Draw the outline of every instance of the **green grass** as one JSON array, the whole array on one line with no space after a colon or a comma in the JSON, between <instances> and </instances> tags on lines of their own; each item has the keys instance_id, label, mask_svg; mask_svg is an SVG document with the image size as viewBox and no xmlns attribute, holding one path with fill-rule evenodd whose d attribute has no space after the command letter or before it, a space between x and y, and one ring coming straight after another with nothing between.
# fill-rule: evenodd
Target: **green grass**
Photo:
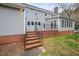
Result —
<instances>
[{"instance_id":1,"label":"green grass","mask_svg":"<svg viewBox=\"0 0 79 59\"><path fill-rule=\"evenodd\" d=\"M45 38L43 43L46 50L47 51L41 54L43 56L64 56L64 55L68 56L75 55L79 55L79 41L75 41L78 40L79 40L79 34L72 34L74 35L71 35L67 36L69 35L64 36L54 37Z\"/></svg>"},{"instance_id":2,"label":"green grass","mask_svg":"<svg viewBox=\"0 0 79 59\"><path fill-rule=\"evenodd\" d=\"M68 46L73 49L79 48L79 44L75 42L67 42L67 46Z\"/></svg>"},{"instance_id":3,"label":"green grass","mask_svg":"<svg viewBox=\"0 0 79 59\"><path fill-rule=\"evenodd\" d=\"M79 34L71 34L73 35L68 35L64 37L67 39L72 39L76 40L79 39Z\"/></svg>"}]
</instances>

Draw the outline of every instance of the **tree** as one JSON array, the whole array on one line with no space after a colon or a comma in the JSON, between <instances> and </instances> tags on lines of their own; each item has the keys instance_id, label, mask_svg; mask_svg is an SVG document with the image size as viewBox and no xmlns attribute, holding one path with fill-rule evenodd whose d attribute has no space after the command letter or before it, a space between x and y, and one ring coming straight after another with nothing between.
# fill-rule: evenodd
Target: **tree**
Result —
<instances>
[{"instance_id":1,"label":"tree","mask_svg":"<svg viewBox=\"0 0 79 59\"><path fill-rule=\"evenodd\" d=\"M70 18L72 15L75 8L74 9L74 4L70 3L63 3L59 4L60 8L62 8L62 9L66 15Z\"/></svg>"},{"instance_id":2,"label":"tree","mask_svg":"<svg viewBox=\"0 0 79 59\"><path fill-rule=\"evenodd\" d=\"M64 13L65 14L70 18L72 18L76 21L75 26L76 30L77 29L79 28L79 3L70 3L62 4L64 3L60 4L59 4L62 9Z\"/></svg>"}]
</instances>

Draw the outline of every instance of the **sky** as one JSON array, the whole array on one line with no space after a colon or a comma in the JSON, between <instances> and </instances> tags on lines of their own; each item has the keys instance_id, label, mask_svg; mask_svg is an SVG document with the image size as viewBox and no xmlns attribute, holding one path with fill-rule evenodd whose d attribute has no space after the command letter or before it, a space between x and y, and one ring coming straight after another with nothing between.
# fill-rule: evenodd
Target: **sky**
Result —
<instances>
[{"instance_id":1,"label":"sky","mask_svg":"<svg viewBox=\"0 0 79 59\"><path fill-rule=\"evenodd\" d=\"M53 11L56 6L57 8L58 4L54 3L28 3L31 5L38 7L49 10Z\"/></svg>"}]
</instances>

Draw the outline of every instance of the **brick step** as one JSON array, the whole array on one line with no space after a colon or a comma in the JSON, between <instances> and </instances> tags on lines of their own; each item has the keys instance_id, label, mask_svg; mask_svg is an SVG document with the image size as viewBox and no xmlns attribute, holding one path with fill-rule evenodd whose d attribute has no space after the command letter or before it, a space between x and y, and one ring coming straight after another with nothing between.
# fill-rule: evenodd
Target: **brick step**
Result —
<instances>
[{"instance_id":1,"label":"brick step","mask_svg":"<svg viewBox=\"0 0 79 59\"><path fill-rule=\"evenodd\" d=\"M39 39L39 37L29 37L24 40L28 40L26 41L31 40Z\"/></svg>"},{"instance_id":2,"label":"brick step","mask_svg":"<svg viewBox=\"0 0 79 59\"><path fill-rule=\"evenodd\" d=\"M34 40L26 41L27 46L29 44L32 44L40 42L40 40L38 38L37 40Z\"/></svg>"},{"instance_id":3,"label":"brick step","mask_svg":"<svg viewBox=\"0 0 79 59\"><path fill-rule=\"evenodd\" d=\"M26 45L26 49L29 49L34 48L40 46L42 46L42 43L34 43L36 44Z\"/></svg>"}]
</instances>

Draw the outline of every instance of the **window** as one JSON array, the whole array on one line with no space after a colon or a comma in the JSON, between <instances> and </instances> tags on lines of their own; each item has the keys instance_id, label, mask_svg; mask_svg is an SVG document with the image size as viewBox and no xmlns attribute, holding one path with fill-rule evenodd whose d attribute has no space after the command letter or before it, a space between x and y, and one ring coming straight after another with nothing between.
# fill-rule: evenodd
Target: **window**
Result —
<instances>
[{"instance_id":1,"label":"window","mask_svg":"<svg viewBox=\"0 0 79 59\"><path fill-rule=\"evenodd\" d=\"M40 24L42 23L38 22L39 25L42 25Z\"/></svg>"},{"instance_id":2,"label":"window","mask_svg":"<svg viewBox=\"0 0 79 59\"><path fill-rule=\"evenodd\" d=\"M69 27L72 27L72 20L70 24L71 26Z\"/></svg>"},{"instance_id":3,"label":"window","mask_svg":"<svg viewBox=\"0 0 79 59\"><path fill-rule=\"evenodd\" d=\"M27 25L30 25L30 21L27 21Z\"/></svg>"},{"instance_id":4,"label":"window","mask_svg":"<svg viewBox=\"0 0 79 59\"><path fill-rule=\"evenodd\" d=\"M54 20L54 28L56 28L56 20Z\"/></svg>"},{"instance_id":5,"label":"window","mask_svg":"<svg viewBox=\"0 0 79 59\"><path fill-rule=\"evenodd\" d=\"M67 27L69 27L69 21L67 19Z\"/></svg>"},{"instance_id":6,"label":"window","mask_svg":"<svg viewBox=\"0 0 79 59\"><path fill-rule=\"evenodd\" d=\"M62 27L64 27L64 20L62 20Z\"/></svg>"},{"instance_id":7,"label":"window","mask_svg":"<svg viewBox=\"0 0 79 59\"><path fill-rule=\"evenodd\" d=\"M47 14L44 15L47 16Z\"/></svg>"},{"instance_id":8,"label":"window","mask_svg":"<svg viewBox=\"0 0 79 59\"><path fill-rule=\"evenodd\" d=\"M53 15L52 14L52 16L53 16Z\"/></svg>"},{"instance_id":9,"label":"window","mask_svg":"<svg viewBox=\"0 0 79 59\"><path fill-rule=\"evenodd\" d=\"M27 11L26 9L26 14L29 13L28 9Z\"/></svg>"},{"instance_id":10,"label":"window","mask_svg":"<svg viewBox=\"0 0 79 59\"><path fill-rule=\"evenodd\" d=\"M71 21L69 21L69 27L71 27Z\"/></svg>"},{"instance_id":11,"label":"window","mask_svg":"<svg viewBox=\"0 0 79 59\"><path fill-rule=\"evenodd\" d=\"M31 25L34 25L34 22L32 20Z\"/></svg>"},{"instance_id":12,"label":"window","mask_svg":"<svg viewBox=\"0 0 79 59\"><path fill-rule=\"evenodd\" d=\"M44 24L44 30L45 28L45 22Z\"/></svg>"},{"instance_id":13,"label":"window","mask_svg":"<svg viewBox=\"0 0 79 59\"><path fill-rule=\"evenodd\" d=\"M26 16L29 12L29 11L27 8L26 12Z\"/></svg>"},{"instance_id":14,"label":"window","mask_svg":"<svg viewBox=\"0 0 79 59\"><path fill-rule=\"evenodd\" d=\"M65 19L65 23L64 21L65 24L65 27L67 27L67 21Z\"/></svg>"},{"instance_id":15,"label":"window","mask_svg":"<svg viewBox=\"0 0 79 59\"><path fill-rule=\"evenodd\" d=\"M62 20L62 27L72 27L72 21L68 20Z\"/></svg>"},{"instance_id":16,"label":"window","mask_svg":"<svg viewBox=\"0 0 79 59\"><path fill-rule=\"evenodd\" d=\"M35 15L37 15L37 12L35 12Z\"/></svg>"},{"instance_id":17,"label":"window","mask_svg":"<svg viewBox=\"0 0 79 59\"><path fill-rule=\"evenodd\" d=\"M57 27L56 22L56 20L55 20L51 22L51 29L54 28L56 28Z\"/></svg>"},{"instance_id":18,"label":"window","mask_svg":"<svg viewBox=\"0 0 79 59\"><path fill-rule=\"evenodd\" d=\"M38 25L36 21L35 24L36 25Z\"/></svg>"},{"instance_id":19,"label":"window","mask_svg":"<svg viewBox=\"0 0 79 59\"><path fill-rule=\"evenodd\" d=\"M53 27L53 22L51 22L51 30Z\"/></svg>"}]
</instances>

